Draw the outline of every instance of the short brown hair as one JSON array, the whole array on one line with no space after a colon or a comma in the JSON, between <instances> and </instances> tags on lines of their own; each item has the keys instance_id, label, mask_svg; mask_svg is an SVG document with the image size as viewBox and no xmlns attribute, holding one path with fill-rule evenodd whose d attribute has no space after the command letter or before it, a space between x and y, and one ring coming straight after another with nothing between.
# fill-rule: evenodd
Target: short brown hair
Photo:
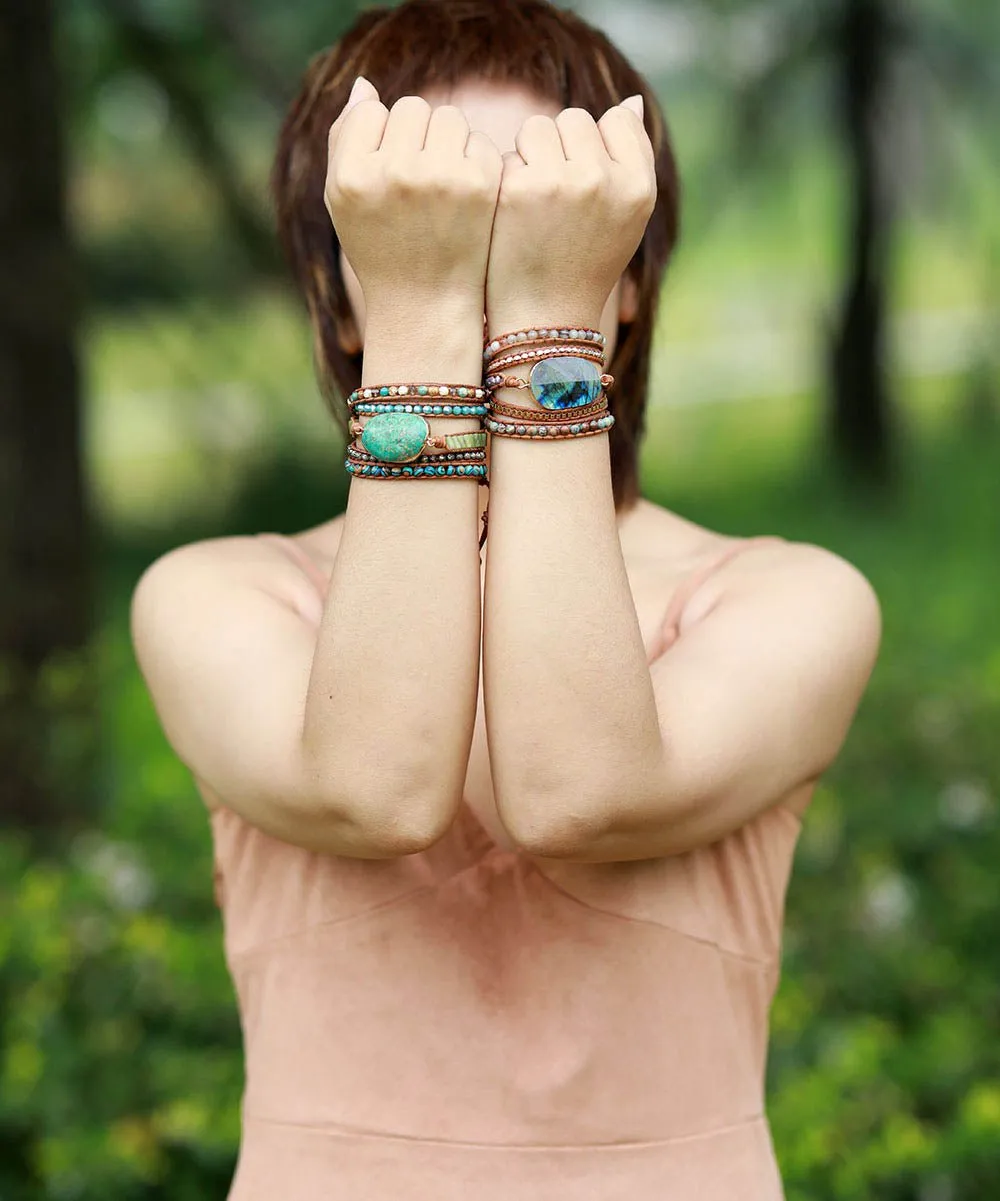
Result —
<instances>
[{"instance_id":1,"label":"short brown hair","mask_svg":"<svg viewBox=\"0 0 1000 1201\"><path fill-rule=\"evenodd\" d=\"M337 338L337 325L351 316L341 268L338 243L324 201L328 129L344 107L356 76L371 79L387 107L403 96L438 87L454 87L471 80L520 86L561 106L585 108L595 119L630 95L641 94L656 159L658 199L641 244L629 267L639 289L638 319L619 330L619 343L609 370L617 378L611 402L617 420L610 433L612 478L616 507L629 506L638 496L638 449L644 428L652 339L662 276L679 234L679 188L676 165L663 113L648 84L604 35L575 15L544 0L408 0L398 7L366 10L338 43L314 58L282 126L272 179L280 238L311 315L318 374L333 415L346 430L343 398L361 383L361 356L345 353Z\"/></svg>"}]
</instances>

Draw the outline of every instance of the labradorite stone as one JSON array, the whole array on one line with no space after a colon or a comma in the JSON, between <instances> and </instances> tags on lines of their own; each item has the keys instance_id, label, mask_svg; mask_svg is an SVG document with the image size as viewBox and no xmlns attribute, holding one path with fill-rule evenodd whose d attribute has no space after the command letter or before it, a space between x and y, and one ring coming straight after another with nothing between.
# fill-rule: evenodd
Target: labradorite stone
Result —
<instances>
[{"instance_id":1,"label":"labradorite stone","mask_svg":"<svg viewBox=\"0 0 1000 1201\"><path fill-rule=\"evenodd\" d=\"M382 413L368 420L361 435L361 445L373 456L383 462L400 463L408 462L418 457L429 434L429 427L425 419L417 413Z\"/></svg>"},{"instance_id":2,"label":"labradorite stone","mask_svg":"<svg viewBox=\"0 0 1000 1201\"><path fill-rule=\"evenodd\" d=\"M569 356L560 356L539 361L533 368L530 374L531 391L542 407L552 410L570 409L589 404L597 400L602 390L600 380L601 373L598 364L582 358Z\"/></svg>"}]
</instances>

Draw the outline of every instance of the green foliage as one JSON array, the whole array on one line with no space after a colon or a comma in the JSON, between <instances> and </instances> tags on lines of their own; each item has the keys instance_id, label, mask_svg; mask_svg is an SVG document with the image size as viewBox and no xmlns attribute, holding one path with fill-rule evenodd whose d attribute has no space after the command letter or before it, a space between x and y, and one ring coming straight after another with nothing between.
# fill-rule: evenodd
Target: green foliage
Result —
<instances>
[{"instance_id":1,"label":"green foliage","mask_svg":"<svg viewBox=\"0 0 1000 1201\"><path fill-rule=\"evenodd\" d=\"M77 834L59 859L33 859L25 843L8 835L0 841L0 1052L0 1195L7 1201L35 1201L40 1198L219 1198L229 1182L238 1130L239 1030L220 950L219 921L204 883L212 877L205 825L186 772L165 746L119 631L101 642L113 681L107 717L114 745L106 767L108 822Z\"/></svg>"},{"instance_id":2,"label":"green foliage","mask_svg":"<svg viewBox=\"0 0 1000 1201\"><path fill-rule=\"evenodd\" d=\"M647 463L647 493L692 518L732 532L772 531L829 546L859 565L873 579L885 607L885 650L845 752L823 783L807 818L789 896L784 978L774 1007L769 1087L770 1115L790 1201L990 1201L1000 1194L1000 986L997 798L1000 791L1000 665L995 602L1000 586L995 436L923 437L910 456L910 475L889 503L845 496L822 474L778 470L773 446L761 442L751 457L732 408L692 413L678 423L678 446L712 431L696 485L663 454ZM125 619L129 588L142 564L178 537L175 531L143 549L113 541L106 552L107 621L96 651L105 662L106 821L76 837L62 858L38 861L16 837L0 841L0 1051L0 1195L6 1200L214 1201L226 1192L237 1145L242 1064L235 1003L222 958L220 920L213 903L208 822L187 773L168 749L131 657ZM328 482L318 476L289 496L281 481L287 470L263 474L228 522L229 528L300 528L329 513Z\"/></svg>"}]
</instances>

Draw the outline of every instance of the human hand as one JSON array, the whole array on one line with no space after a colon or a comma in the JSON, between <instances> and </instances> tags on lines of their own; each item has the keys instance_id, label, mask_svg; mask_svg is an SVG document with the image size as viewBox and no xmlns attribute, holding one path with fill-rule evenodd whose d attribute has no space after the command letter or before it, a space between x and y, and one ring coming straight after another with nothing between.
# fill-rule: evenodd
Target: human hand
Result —
<instances>
[{"instance_id":1,"label":"human hand","mask_svg":"<svg viewBox=\"0 0 1000 1201\"><path fill-rule=\"evenodd\" d=\"M481 325L489 244L502 171L502 157L489 138L471 130L463 113L453 105L433 108L419 96L403 97L388 111L371 82L359 77L343 112L330 129L325 201L347 259L361 283L368 312L454 300L468 305Z\"/></svg>"},{"instance_id":2,"label":"human hand","mask_svg":"<svg viewBox=\"0 0 1000 1201\"><path fill-rule=\"evenodd\" d=\"M654 153L644 126L642 99L638 95L614 107L597 122L583 109L566 109L555 118L532 116L524 123L516 139L516 152L505 155L486 284L488 326L491 334L535 324L583 324L596 327L613 288L638 247L655 204L657 192Z\"/></svg>"}]
</instances>

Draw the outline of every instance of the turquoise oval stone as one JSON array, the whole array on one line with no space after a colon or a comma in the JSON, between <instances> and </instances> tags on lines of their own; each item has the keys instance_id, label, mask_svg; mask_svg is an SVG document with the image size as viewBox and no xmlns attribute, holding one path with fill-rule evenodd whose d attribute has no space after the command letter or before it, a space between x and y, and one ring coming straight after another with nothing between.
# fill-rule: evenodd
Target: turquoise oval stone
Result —
<instances>
[{"instance_id":1,"label":"turquoise oval stone","mask_svg":"<svg viewBox=\"0 0 1000 1201\"><path fill-rule=\"evenodd\" d=\"M597 400L602 390L600 381L601 371L598 364L586 359L570 356L559 356L539 361L532 369L530 375L531 391L543 408L552 410L571 409L589 404Z\"/></svg>"},{"instance_id":2,"label":"turquoise oval stone","mask_svg":"<svg viewBox=\"0 0 1000 1201\"><path fill-rule=\"evenodd\" d=\"M399 463L410 462L419 456L429 435L428 422L420 414L402 412L378 414L367 421L361 435L361 444L368 453L382 462Z\"/></svg>"}]
</instances>

